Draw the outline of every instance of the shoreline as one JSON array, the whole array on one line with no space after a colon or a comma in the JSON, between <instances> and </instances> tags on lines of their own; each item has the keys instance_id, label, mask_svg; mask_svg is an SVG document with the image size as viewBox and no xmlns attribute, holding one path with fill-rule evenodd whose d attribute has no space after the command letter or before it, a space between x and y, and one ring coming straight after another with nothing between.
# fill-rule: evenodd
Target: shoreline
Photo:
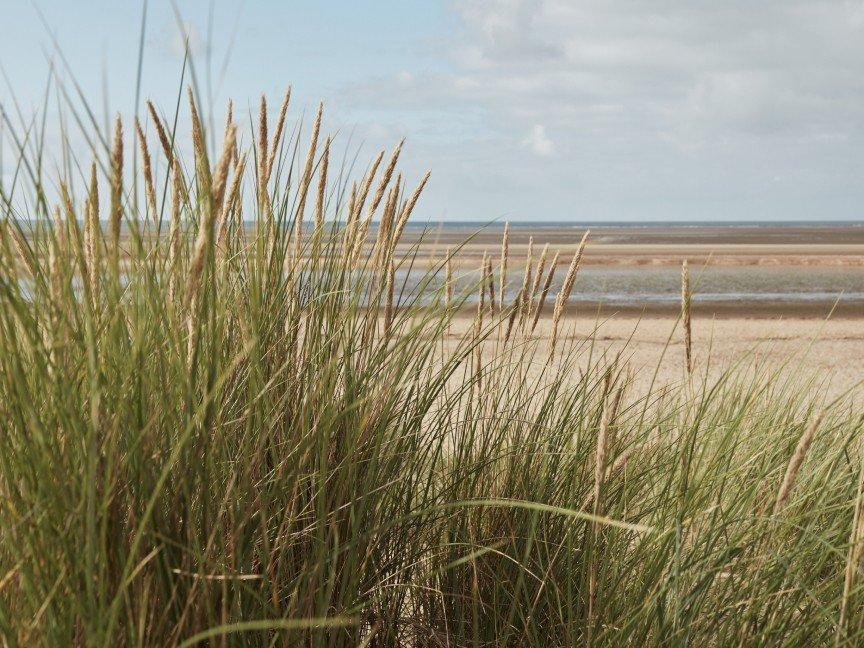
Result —
<instances>
[{"instance_id":1,"label":"shoreline","mask_svg":"<svg viewBox=\"0 0 864 648\"><path fill-rule=\"evenodd\" d=\"M611 227L591 231L582 263L589 266L637 266L666 267L678 265L686 258L691 265L779 267L807 266L820 267L864 267L864 227L848 225L822 226L744 226L728 227L708 225L694 226ZM405 231L399 250L404 255L416 250L421 258L425 255L442 257L448 248L454 249L457 264L476 264L486 252L496 258L499 251L504 227L497 224L480 229L456 226L446 226L419 231ZM532 229L527 226L510 229L509 250L512 261L517 264L527 256L529 240L533 238L535 255L548 243L551 250L560 250L559 265L568 264L585 229L575 224L571 227L547 227Z\"/></svg>"},{"instance_id":2,"label":"shoreline","mask_svg":"<svg viewBox=\"0 0 864 648\"><path fill-rule=\"evenodd\" d=\"M803 318L864 319L864 228L859 224L761 226L727 225L609 226L591 232L582 260L582 269L571 296L569 308L601 317L670 317L679 313L679 269L684 259L689 262L693 292L693 315L728 319ZM478 229L465 226L445 226L434 229L406 231L397 253L406 259L416 254L415 269L441 267L450 249L454 272L462 276L462 288L469 288L485 254L492 258L493 270L499 265L504 223ZM508 248L509 286L518 288L528 255L529 241L533 240L532 261L535 265L544 246L549 244L550 255L559 250L557 276L562 276L573 257L585 228L575 223L571 226L530 228L526 223L510 229ZM544 315L551 312L548 303Z\"/></svg>"}]
</instances>

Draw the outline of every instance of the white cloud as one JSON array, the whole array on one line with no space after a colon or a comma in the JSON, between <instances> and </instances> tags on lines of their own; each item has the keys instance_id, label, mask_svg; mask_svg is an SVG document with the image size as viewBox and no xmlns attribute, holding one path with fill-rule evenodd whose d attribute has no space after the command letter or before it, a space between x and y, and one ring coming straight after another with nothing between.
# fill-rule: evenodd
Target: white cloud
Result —
<instances>
[{"instance_id":1,"label":"white cloud","mask_svg":"<svg viewBox=\"0 0 864 648\"><path fill-rule=\"evenodd\" d=\"M182 61L188 53L196 60L204 59L208 52L207 42L197 24L193 21L183 20L179 26L176 22L170 22L163 25L156 37L156 44L162 48L172 58Z\"/></svg>"},{"instance_id":2,"label":"white cloud","mask_svg":"<svg viewBox=\"0 0 864 648\"><path fill-rule=\"evenodd\" d=\"M408 70L404 70L397 73L396 78L397 83L405 85L411 84L414 80L414 76Z\"/></svg>"},{"instance_id":3,"label":"white cloud","mask_svg":"<svg viewBox=\"0 0 864 648\"><path fill-rule=\"evenodd\" d=\"M864 4L858 0L726 0L722 2L687 2L683 0L451 0L460 27L446 48L448 64L431 72L415 69L409 77L364 82L347 92L350 101L424 122L432 169L463 169L468 159L477 187L483 175L506 179L494 197L485 196L454 178L441 202L449 202L452 213L462 201L496 213L521 202L526 212L538 203L548 217L564 217L571 204L591 205L592 217L641 218L853 217L864 196ZM525 169L524 146L536 153L535 168ZM513 147L514 134L530 134Z\"/></svg>"},{"instance_id":4,"label":"white cloud","mask_svg":"<svg viewBox=\"0 0 864 648\"><path fill-rule=\"evenodd\" d=\"M528 137L523 140L522 144L527 147L539 156L550 156L554 154L555 150L554 144L551 139L547 136L546 131L544 126L540 124L535 124L532 129Z\"/></svg>"}]
</instances>

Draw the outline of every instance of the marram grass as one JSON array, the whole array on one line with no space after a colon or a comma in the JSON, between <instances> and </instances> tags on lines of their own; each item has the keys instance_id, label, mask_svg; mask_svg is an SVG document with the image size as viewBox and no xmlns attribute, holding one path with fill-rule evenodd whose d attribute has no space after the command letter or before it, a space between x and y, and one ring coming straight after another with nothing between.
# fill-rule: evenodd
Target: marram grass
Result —
<instances>
[{"instance_id":1,"label":"marram grass","mask_svg":"<svg viewBox=\"0 0 864 648\"><path fill-rule=\"evenodd\" d=\"M513 304L507 304L500 275L496 308L491 258L481 267L476 322L460 327L451 320L471 309L453 289L452 251L413 289L402 278L416 254L396 247L428 176L411 190L397 171L400 142L379 174L380 154L356 183L346 169L327 169L334 142L322 136L320 111L309 134L283 134L288 94L269 138L266 101L254 132L245 139L230 118L221 147L212 151L193 103L193 160L181 155L180 138L153 107L135 133L146 159L140 168L123 159L134 151L119 120L91 180L89 159L49 177L36 148L19 137L16 181L3 187L0 269L0 634L8 646L314 645L323 646L817 645L862 643L861 412L845 399L825 406L817 392L756 371L730 371L709 383L693 357L678 387L636 392L626 357L604 358L589 341L568 337L564 309L580 263L576 255L555 306L554 352L531 336L553 280L557 255L541 285L546 249ZM304 230L296 217L314 202L314 228ZM500 266L509 264L506 234Z\"/></svg>"}]
</instances>

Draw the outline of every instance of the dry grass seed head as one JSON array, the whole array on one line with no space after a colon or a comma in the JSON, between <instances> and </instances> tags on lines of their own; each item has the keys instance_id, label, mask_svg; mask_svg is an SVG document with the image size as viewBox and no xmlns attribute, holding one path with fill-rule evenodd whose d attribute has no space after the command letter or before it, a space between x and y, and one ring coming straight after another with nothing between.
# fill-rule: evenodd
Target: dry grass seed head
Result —
<instances>
[{"instance_id":1,"label":"dry grass seed head","mask_svg":"<svg viewBox=\"0 0 864 648\"><path fill-rule=\"evenodd\" d=\"M681 301L685 355L685 367L688 374L692 371L692 335L691 312L691 298L688 263L686 259L682 262L681 281Z\"/></svg>"},{"instance_id":2,"label":"dry grass seed head","mask_svg":"<svg viewBox=\"0 0 864 648\"><path fill-rule=\"evenodd\" d=\"M302 236L303 218L305 210L305 205L313 173L314 163L323 112L323 102L319 104L315 121L314 122L308 150L303 174L301 180L301 184L298 190L298 204L295 216L295 236L294 240L295 254L295 258L299 258L299 253L302 241Z\"/></svg>"},{"instance_id":3,"label":"dry grass seed head","mask_svg":"<svg viewBox=\"0 0 864 648\"><path fill-rule=\"evenodd\" d=\"M385 168L367 212L367 219L371 220L383 197L391 179L404 143L404 138L395 146L387 165Z\"/></svg>"},{"instance_id":4,"label":"dry grass seed head","mask_svg":"<svg viewBox=\"0 0 864 648\"><path fill-rule=\"evenodd\" d=\"M193 148L196 165L196 171L200 177L198 181L204 180L204 187L209 189L210 177L209 163L206 150L205 138L202 123L198 111L197 106L192 88L188 86L187 91L192 128Z\"/></svg>"},{"instance_id":5,"label":"dry grass seed head","mask_svg":"<svg viewBox=\"0 0 864 648\"><path fill-rule=\"evenodd\" d=\"M427 171L408 200L404 205L399 215L391 244L391 248L395 248L399 241L409 218L432 172Z\"/></svg>"},{"instance_id":6,"label":"dry grass seed head","mask_svg":"<svg viewBox=\"0 0 864 648\"><path fill-rule=\"evenodd\" d=\"M101 226L99 220L99 199L97 170L95 160L91 165L90 181L85 215L84 236L85 259L88 268L91 293L94 305L97 303L98 299L101 270L100 250Z\"/></svg>"},{"instance_id":7,"label":"dry grass seed head","mask_svg":"<svg viewBox=\"0 0 864 648\"><path fill-rule=\"evenodd\" d=\"M583 236L569 267L556 302L556 310L562 311L568 300L577 276L581 261L589 234L587 230Z\"/></svg>"},{"instance_id":8,"label":"dry grass seed head","mask_svg":"<svg viewBox=\"0 0 864 648\"><path fill-rule=\"evenodd\" d=\"M530 332L535 330L549 293L554 276L557 269L560 252L556 251L550 266L536 309Z\"/></svg>"},{"instance_id":9,"label":"dry grass seed head","mask_svg":"<svg viewBox=\"0 0 864 648\"><path fill-rule=\"evenodd\" d=\"M320 162L315 217L315 228L318 232L323 228L325 212L325 201L327 178L331 140L328 135L325 141Z\"/></svg>"},{"instance_id":10,"label":"dry grass seed head","mask_svg":"<svg viewBox=\"0 0 864 648\"><path fill-rule=\"evenodd\" d=\"M145 189L145 197L147 202L147 206L154 221L156 220L157 216L156 197L152 170L151 157L144 133L141 126L140 122L136 117L135 124L136 132L142 157L142 171Z\"/></svg>"},{"instance_id":11,"label":"dry grass seed head","mask_svg":"<svg viewBox=\"0 0 864 648\"><path fill-rule=\"evenodd\" d=\"M494 282L494 277L492 267L492 259L490 255L485 258L484 273L484 281L487 286L489 294L489 307L490 313L494 313L496 305Z\"/></svg>"},{"instance_id":12,"label":"dry grass seed head","mask_svg":"<svg viewBox=\"0 0 864 648\"><path fill-rule=\"evenodd\" d=\"M387 260L389 258L390 240L392 234L393 222L401 184L401 174L397 174L396 180L388 195L379 225L375 243L375 261L378 266L386 266Z\"/></svg>"},{"instance_id":13,"label":"dry grass seed head","mask_svg":"<svg viewBox=\"0 0 864 648\"><path fill-rule=\"evenodd\" d=\"M172 176L173 180L172 185L172 198L171 217L169 229L169 264L171 268L171 273L172 281L170 287L171 292L170 296L173 301L178 276L180 257L180 245L181 241L180 224L180 219L183 203L183 183L181 166L179 164L174 167Z\"/></svg>"},{"instance_id":14,"label":"dry grass seed head","mask_svg":"<svg viewBox=\"0 0 864 648\"><path fill-rule=\"evenodd\" d=\"M361 213L373 181L384 155L384 151L380 151L368 169L361 182L355 199L352 217L355 220L359 219Z\"/></svg>"},{"instance_id":15,"label":"dry grass seed head","mask_svg":"<svg viewBox=\"0 0 864 648\"><path fill-rule=\"evenodd\" d=\"M527 251L522 283L520 289L517 307L520 311L519 315L520 323L522 323L527 314L527 310L530 306L530 286L532 282L532 274L533 254L534 240L532 235L529 239Z\"/></svg>"},{"instance_id":16,"label":"dry grass seed head","mask_svg":"<svg viewBox=\"0 0 864 648\"><path fill-rule=\"evenodd\" d=\"M447 247L447 254L445 264L445 305L448 311L452 303L453 287L453 271L452 267L453 253L452 247Z\"/></svg>"},{"instance_id":17,"label":"dry grass seed head","mask_svg":"<svg viewBox=\"0 0 864 648\"><path fill-rule=\"evenodd\" d=\"M360 216L376 173L384 155L384 151L380 151L368 169L361 182L353 202L353 207L349 211L348 223L349 227L345 229L348 240L348 245L346 251L346 261L353 268L365 241L366 232L369 224L367 218L361 221Z\"/></svg>"},{"instance_id":18,"label":"dry grass seed head","mask_svg":"<svg viewBox=\"0 0 864 648\"><path fill-rule=\"evenodd\" d=\"M63 224L61 218L60 206L55 206L52 212L53 220L52 234L49 243L49 273L52 299L54 300L55 305L59 305L62 297L62 276L60 264L60 259L63 246Z\"/></svg>"},{"instance_id":19,"label":"dry grass seed head","mask_svg":"<svg viewBox=\"0 0 864 648\"><path fill-rule=\"evenodd\" d=\"M18 226L7 219L3 221L8 223L8 229L17 255L19 259L25 266L31 277L37 277L37 267L33 253L22 234Z\"/></svg>"},{"instance_id":20,"label":"dry grass seed head","mask_svg":"<svg viewBox=\"0 0 864 648\"><path fill-rule=\"evenodd\" d=\"M387 264L386 281L386 300L385 304L384 325L385 335L389 337L393 320L395 275L395 267L394 258L390 257Z\"/></svg>"},{"instance_id":21,"label":"dry grass seed head","mask_svg":"<svg viewBox=\"0 0 864 648\"><path fill-rule=\"evenodd\" d=\"M560 322L566 308L579 268L589 233L587 230L581 240L577 250L572 259L560 291L557 296L553 313L551 339L550 348L553 352L557 342L557 338Z\"/></svg>"},{"instance_id":22,"label":"dry grass seed head","mask_svg":"<svg viewBox=\"0 0 864 648\"><path fill-rule=\"evenodd\" d=\"M111 161L111 207L109 227L112 244L112 254L115 267L119 264L119 250L120 230L122 215L123 169L123 135L122 122L119 114L115 118L114 139Z\"/></svg>"},{"instance_id":23,"label":"dry grass seed head","mask_svg":"<svg viewBox=\"0 0 864 648\"><path fill-rule=\"evenodd\" d=\"M221 212L227 180L232 158L233 151L236 139L236 126L232 124L229 128L224 142L221 156L217 163L213 182L211 190L211 208L214 212L214 218Z\"/></svg>"},{"instance_id":24,"label":"dry grass seed head","mask_svg":"<svg viewBox=\"0 0 864 648\"><path fill-rule=\"evenodd\" d=\"M170 168L173 163L174 157L171 143L169 139L168 135L152 101L148 100L147 105L148 110L157 133L158 138L162 147Z\"/></svg>"},{"instance_id":25,"label":"dry grass seed head","mask_svg":"<svg viewBox=\"0 0 864 648\"><path fill-rule=\"evenodd\" d=\"M474 384L479 392L481 385L482 363L482 351L480 339L482 333L485 301L484 299L485 291L485 271L488 255L484 250L480 268L481 275L478 288L477 307L477 311L474 324L474 337L475 351L474 355L475 373Z\"/></svg>"},{"instance_id":26,"label":"dry grass seed head","mask_svg":"<svg viewBox=\"0 0 864 648\"><path fill-rule=\"evenodd\" d=\"M542 277L544 271L548 253L549 245L547 242L543 248L535 271L532 284L529 291L529 308L537 294Z\"/></svg>"},{"instance_id":27,"label":"dry grass seed head","mask_svg":"<svg viewBox=\"0 0 864 648\"><path fill-rule=\"evenodd\" d=\"M281 104L271 145L269 154L266 161L265 183L268 181L272 173L281 139L287 112L290 101L292 88L289 86L286 91ZM264 134L266 139L266 103L265 106L265 127Z\"/></svg>"},{"instance_id":28,"label":"dry grass seed head","mask_svg":"<svg viewBox=\"0 0 864 648\"><path fill-rule=\"evenodd\" d=\"M818 428L821 423L822 415L820 414L814 418L812 422L808 425L799 440L787 466L783 481L782 481L775 500L774 513L776 515L780 513L785 505L796 477L800 470L807 452L809 449Z\"/></svg>"},{"instance_id":29,"label":"dry grass seed head","mask_svg":"<svg viewBox=\"0 0 864 648\"><path fill-rule=\"evenodd\" d=\"M478 319L482 322L483 311L485 306L485 289L486 269L488 258L488 253L484 250L480 268L480 280L478 288Z\"/></svg>"},{"instance_id":30,"label":"dry grass seed head","mask_svg":"<svg viewBox=\"0 0 864 648\"><path fill-rule=\"evenodd\" d=\"M312 183L312 172L315 165L315 156L318 146L318 137L321 131L321 118L324 113L324 104L323 102L318 105L318 112L312 125L312 134L309 138L309 148L306 153L306 163L303 168L303 174L300 179L300 186L298 189L297 221L303 221L303 213L306 203L306 197L309 193L309 187Z\"/></svg>"},{"instance_id":31,"label":"dry grass seed head","mask_svg":"<svg viewBox=\"0 0 864 648\"><path fill-rule=\"evenodd\" d=\"M258 167L259 187L261 192L264 193L266 185L266 175L268 163L268 142L269 144L267 117L267 103L266 96L262 94L260 100L259 109L258 132Z\"/></svg>"},{"instance_id":32,"label":"dry grass seed head","mask_svg":"<svg viewBox=\"0 0 864 648\"><path fill-rule=\"evenodd\" d=\"M500 309L503 310L507 283L507 276L509 257L509 243L510 225L508 220L505 224L502 239L500 263L499 294Z\"/></svg>"},{"instance_id":33,"label":"dry grass seed head","mask_svg":"<svg viewBox=\"0 0 864 648\"><path fill-rule=\"evenodd\" d=\"M357 198L358 186L356 181L353 181L351 191L349 196L349 200L347 206L346 223L349 227L352 222L352 217L355 211L356 204Z\"/></svg>"},{"instance_id":34,"label":"dry grass seed head","mask_svg":"<svg viewBox=\"0 0 864 648\"><path fill-rule=\"evenodd\" d=\"M228 130L233 123L233 100L229 98L227 103L226 112L225 127L224 131L223 140L227 138Z\"/></svg>"},{"instance_id":35,"label":"dry grass seed head","mask_svg":"<svg viewBox=\"0 0 864 648\"><path fill-rule=\"evenodd\" d=\"M228 217L233 207L238 199L243 177L247 157L247 153L243 152L234 166L234 174L230 188L223 206L220 212L217 239L217 248L223 250L226 243L229 223Z\"/></svg>"}]
</instances>

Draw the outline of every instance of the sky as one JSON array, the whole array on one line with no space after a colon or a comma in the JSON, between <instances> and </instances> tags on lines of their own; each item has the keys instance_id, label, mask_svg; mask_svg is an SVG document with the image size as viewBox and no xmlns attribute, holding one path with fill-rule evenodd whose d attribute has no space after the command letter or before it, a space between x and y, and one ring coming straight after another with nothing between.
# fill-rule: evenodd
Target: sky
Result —
<instances>
[{"instance_id":1,"label":"sky","mask_svg":"<svg viewBox=\"0 0 864 648\"><path fill-rule=\"evenodd\" d=\"M864 220L864 0L407 0L299 1L150 0L147 7L139 102L149 96L169 113L179 89L184 30L189 36L200 93L217 121L229 96L247 123L263 91L275 109L286 86L293 86L291 117L298 119L325 102L325 128L337 133L337 146L362 161L406 137L402 166L411 182L431 168L432 179L417 211L428 220L647 221ZM7 110L15 98L25 112L41 105L51 60L67 81L74 75L97 114L134 113L143 3L130 0L0 0L4 22L0 47L0 101Z\"/></svg>"}]
</instances>

